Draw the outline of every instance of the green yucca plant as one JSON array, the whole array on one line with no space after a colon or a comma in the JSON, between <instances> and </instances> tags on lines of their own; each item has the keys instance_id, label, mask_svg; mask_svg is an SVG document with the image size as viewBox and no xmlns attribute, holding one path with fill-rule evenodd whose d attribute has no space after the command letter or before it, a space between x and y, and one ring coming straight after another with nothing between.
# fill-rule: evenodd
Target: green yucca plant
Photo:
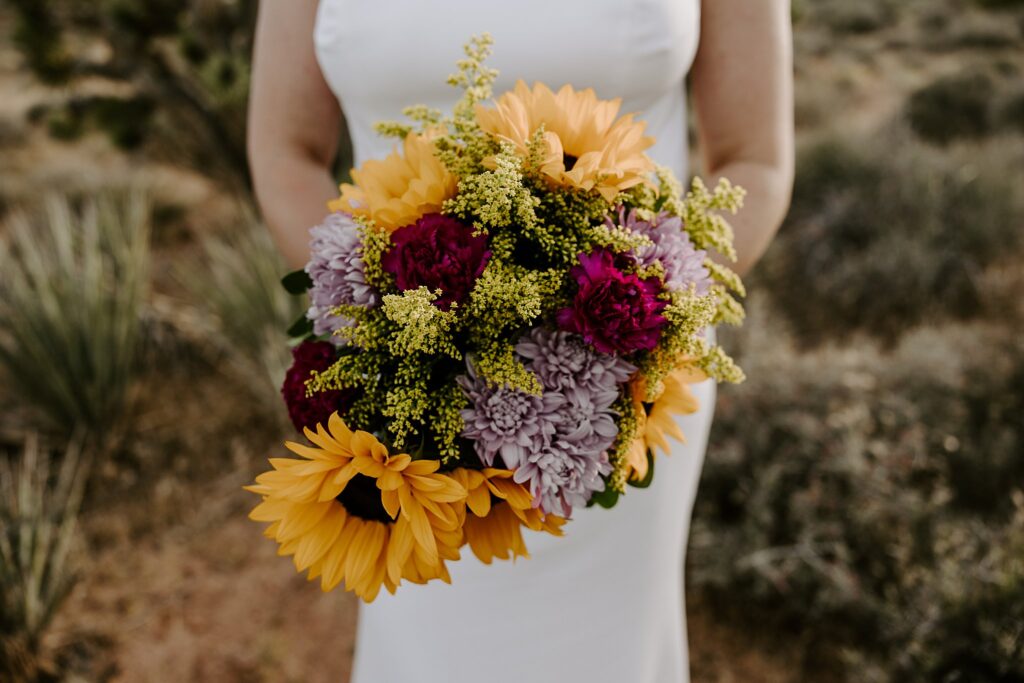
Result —
<instances>
[{"instance_id":1,"label":"green yucca plant","mask_svg":"<svg viewBox=\"0 0 1024 683\"><path fill-rule=\"evenodd\" d=\"M47 678L44 654L41 650L41 639L74 584L75 576L73 569L77 519L89 470L90 459L83 454L79 440L73 441L63 454L59 466L52 466L49 455L40 445L37 437L29 436L17 463L0 458L0 680L29 683Z\"/></svg>"},{"instance_id":2,"label":"green yucca plant","mask_svg":"<svg viewBox=\"0 0 1024 683\"><path fill-rule=\"evenodd\" d=\"M53 426L66 433L81 428L94 438L104 439L123 415L130 386L136 374L141 328L139 318L149 284L149 204L138 191L119 196L105 195L86 200L78 208L66 197L49 196L40 219L19 212L10 220L8 244L0 244L0 368L16 401L28 405Z\"/></svg>"},{"instance_id":3,"label":"green yucca plant","mask_svg":"<svg viewBox=\"0 0 1024 683\"><path fill-rule=\"evenodd\" d=\"M279 389L290 361L284 331L303 312L302 302L285 291L279 281L286 268L263 226L250 219L247 228L225 237L209 237L203 241L204 261L202 266L181 268L179 275L201 307L215 319L221 341L227 350L230 364L245 378L257 396L274 396Z\"/></svg>"}]
</instances>

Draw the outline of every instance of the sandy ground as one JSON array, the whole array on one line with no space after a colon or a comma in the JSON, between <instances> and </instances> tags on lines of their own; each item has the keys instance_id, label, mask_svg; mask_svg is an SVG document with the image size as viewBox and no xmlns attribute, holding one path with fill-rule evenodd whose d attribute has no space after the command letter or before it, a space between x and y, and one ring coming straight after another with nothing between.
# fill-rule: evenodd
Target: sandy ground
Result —
<instances>
[{"instance_id":1,"label":"sandy ground","mask_svg":"<svg viewBox=\"0 0 1024 683\"><path fill-rule=\"evenodd\" d=\"M238 491L243 478L238 473L210 483L201 490L205 502L186 513L186 519L160 532L132 530L127 518L136 518L145 511L136 504L94 515L88 526L102 549L92 554L83 569L83 578L63 612L54 633L54 641L85 637L108 644L94 653L86 669L91 677L108 673L112 682L196 682L243 683L254 681L333 683L348 681L354 642L357 601L350 595L337 592L327 594L295 573L289 560L275 556L275 546L260 535L259 526L243 518L250 496ZM695 683L785 682L798 680L784 654L769 654L755 635L739 633L734 625L719 621L704 609L690 609L689 626Z\"/></svg>"}]
</instances>

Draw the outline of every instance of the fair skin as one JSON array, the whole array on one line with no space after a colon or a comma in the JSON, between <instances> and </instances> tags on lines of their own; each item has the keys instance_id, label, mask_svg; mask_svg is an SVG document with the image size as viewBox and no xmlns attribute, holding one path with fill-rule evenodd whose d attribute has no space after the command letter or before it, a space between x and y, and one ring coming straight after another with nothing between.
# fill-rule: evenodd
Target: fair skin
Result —
<instances>
[{"instance_id":1,"label":"fair skin","mask_svg":"<svg viewBox=\"0 0 1024 683\"><path fill-rule=\"evenodd\" d=\"M714 0L702 4L701 42L690 77L704 167L711 180L724 176L747 190L744 210L731 220L736 233L737 267L741 274L749 270L765 251L788 209L793 176L792 54L789 0ZM300 269L308 259L308 228L323 220L326 202L338 195L330 170L339 140L341 111L315 60L312 35L318 0L269 0L260 4L253 64L248 137L249 157L255 189L263 214L276 243L290 265Z\"/></svg>"}]
</instances>

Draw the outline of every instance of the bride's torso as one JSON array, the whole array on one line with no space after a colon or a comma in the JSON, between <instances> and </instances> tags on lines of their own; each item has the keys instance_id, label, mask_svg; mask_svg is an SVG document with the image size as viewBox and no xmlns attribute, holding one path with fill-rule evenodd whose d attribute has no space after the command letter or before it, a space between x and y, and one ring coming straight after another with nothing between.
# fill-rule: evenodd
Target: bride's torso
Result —
<instances>
[{"instance_id":1,"label":"bride's torso","mask_svg":"<svg viewBox=\"0 0 1024 683\"><path fill-rule=\"evenodd\" d=\"M641 683L688 680L682 613L683 547L714 405L715 385L706 381L694 387L703 409L678 421L690 442L672 444L672 456L659 460L651 488L626 494L612 512L596 507L577 511L562 538L528 531L529 560L483 565L468 552L450 566L452 584L405 585L395 596L384 594L360 610L359 641L353 679L355 683L494 681L633 681ZM594 89L600 98L623 98L622 112L639 112L657 142L649 154L684 178L687 170L685 79L698 44L699 0L320 0L315 36L317 58L348 119L357 163L386 154L394 143L373 134L375 121L399 119L403 107L416 103L449 110L459 92L445 84L469 37L489 31L496 42L490 64L501 71L494 92L507 90L519 79ZM452 657L451 643L471 644Z\"/></svg>"},{"instance_id":2,"label":"bride's torso","mask_svg":"<svg viewBox=\"0 0 1024 683\"><path fill-rule=\"evenodd\" d=\"M509 89L517 79L544 82L555 89L567 83L577 88L593 87L600 98L623 98L622 112L638 112L648 124L648 133L658 138L650 156L685 178L687 167L684 79L698 44L700 0L436 0L321 0L315 30L316 53L324 76L341 103L348 120L356 163L386 154L394 141L378 138L373 131L375 121L401 119L401 110L412 103L448 110L459 93L445 82L469 37L488 31L495 38L494 53L488 63L500 71L494 93Z\"/></svg>"}]
</instances>

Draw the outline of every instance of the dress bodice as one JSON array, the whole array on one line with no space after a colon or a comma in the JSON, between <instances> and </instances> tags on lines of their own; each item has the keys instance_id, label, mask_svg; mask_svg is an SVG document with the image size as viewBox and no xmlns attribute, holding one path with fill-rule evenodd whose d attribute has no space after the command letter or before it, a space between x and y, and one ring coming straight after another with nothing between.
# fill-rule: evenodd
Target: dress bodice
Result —
<instances>
[{"instance_id":1,"label":"dress bodice","mask_svg":"<svg viewBox=\"0 0 1024 683\"><path fill-rule=\"evenodd\" d=\"M687 165L684 80L696 50L699 28L699 0L436 0L320 0L315 32L316 54L325 77L342 106L348 120L356 163L388 153L394 142L375 135L372 125L379 120L400 120L403 107L419 103L448 111L459 93L444 82L462 56L461 47L471 36L490 31L496 43L489 64L500 71L495 94L510 89L516 80L542 81L555 89L567 83L578 89L593 87L600 98L623 98L621 113L636 112L648 123L647 133L658 140L649 153L657 162L668 166L684 179Z\"/></svg>"}]
</instances>

